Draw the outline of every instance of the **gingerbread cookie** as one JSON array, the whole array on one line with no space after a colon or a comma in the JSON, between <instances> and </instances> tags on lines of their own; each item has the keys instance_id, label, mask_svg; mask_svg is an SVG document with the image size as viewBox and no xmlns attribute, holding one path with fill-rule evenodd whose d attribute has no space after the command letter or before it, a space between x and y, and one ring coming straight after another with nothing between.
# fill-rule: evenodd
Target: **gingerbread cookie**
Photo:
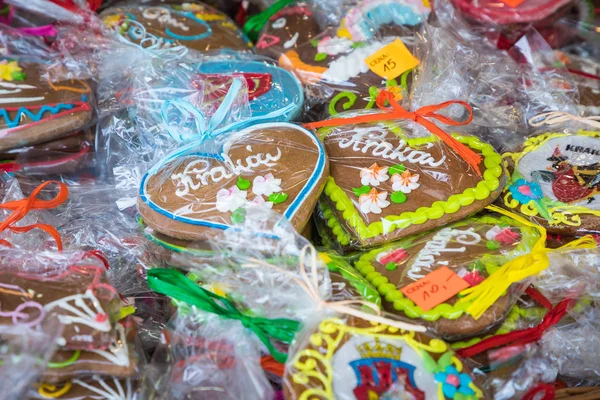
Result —
<instances>
[{"instance_id":1,"label":"gingerbread cookie","mask_svg":"<svg viewBox=\"0 0 600 400\"><path fill-rule=\"evenodd\" d=\"M428 233L408 238L373 250L361 256L355 264L357 270L376 287L384 299L384 309L411 318L418 318L430 326L441 336L454 340L475 335L490 330L503 320L511 306L510 292L503 296L480 317L476 320L465 312L470 302L457 303L459 297L455 296L429 310L424 311L403 293L401 289L423 278L429 273L443 267L449 268L467 283L466 287L478 285L505 263L519 255L529 252L539 236L535 229L518 225L510 218L489 216L471 218Z\"/></svg>"},{"instance_id":2,"label":"gingerbread cookie","mask_svg":"<svg viewBox=\"0 0 600 400\"><path fill-rule=\"evenodd\" d=\"M141 398L138 392L136 381L131 379L119 379L115 377L96 375L82 379L74 379L70 381L59 384L41 383L32 394L31 399L48 399L71 400L101 399L120 400L136 400Z\"/></svg>"},{"instance_id":3,"label":"gingerbread cookie","mask_svg":"<svg viewBox=\"0 0 600 400\"><path fill-rule=\"evenodd\" d=\"M171 237L188 240L202 240L210 236L214 229L226 229L236 223L242 222L247 209L252 207L269 208L285 216L297 230L302 230L308 221L328 173L328 161L321 142L310 132L293 124L283 123L259 124L231 134L226 138L220 153L208 154L200 147L193 144L158 163L143 178L138 202L139 210L146 224L157 231Z\"/></svg>"},{"instance_id":4,"label":"gingerbread cookie","mask_svg":"<svg viewBox=\"0 0 600 400\"><path fill-rule=\"evenodd\" d=\"M380 89L393 88L399 98L408 91L408 70L400 77L388 81L371 71L364 60L386 45L401 37L410 45L413 27L419 25L427 18L429 11L420 0L401 0L387 1L375 0L362 2L350 10L339 28L328 28L315 35L311 32L317 27L312 10L303 5L291 6L282 10L270 19L257 45L262 52L273 56L278 52L279 65L293 72L305 85L312 114L305 119L320 119L328 115L334 115L342 111L352 109L372 108ZM309 31L303 31L306 25Z\"/></svg>"},{"instance_id":5,"label":"gingerbread cookie","mask_svg":"<svg viewBox=\"0 0 600 400\"><path fill-rule=\"evenodd\" d=\"M93 113L90 104L90 88L86 82L77 80L57 82L52 82L45 77L45 65L41 62L1 58L0 63L0 104L0 151L46 142L82 128L91 121Z\"/></svg>"},{"instance_id":6,"label":"gingerbread cookie","mask_svg":"<svg viewBox=\"0 0 600 400\"><path fill-rule=\"evenodd\" d=\"M330 161L330 174L325 187L323 199L328 211L327 225L342 244L364 247L379 245L431 229L463 218L482 209L494 201L504 187L505 177L501 158L490 145L473 136L454 136L458 141L482 156L480 167L482 176L478 175L472 167L436 136L417 137L412 131L411 125L399 121L363 124L320 129Z\"/></svg>"},{"instance_id":7,"label":"gingerbread cookie","mask_svg":"<svg viewBox=\"0 0 600 400\"><path fill-rule=\"evenodd\" d=\"M0 324L12 324L32 328L36 327L46 318L57 318L64 328L58 344L64 349L73 350L105 350L110 347L114 339L113 325L120 308L120 301L114 288L107 283L105 274L101 267L91 266L71 266L67 268L59 268L41 273L35 273L23 270L17 272L6 268L0 269L0 287L4 289L0 294L0 303L3 312L0 316Z\"/></svg>"},{"instance_id":8,"label":"gingerbread cookie","mask_svg":"<svg viewBox=\"0 0 600 400\"><path fill-rule=\"evenodd\" d=\"M508 154L513 164L513 169L511 181L502 197L501 204L512 211L517 211L546 228L549 232L569 236L591 232L599 232L600 225L600 132L581 131L576 134L558 133L547 133L527 140L520 152Z\"/></svg>"},{"instance_id":9,"label":"gingerbread cookie","mask_svg":"<svg viewBox=\"0 0 600 400\"><path fill-rule=\"evenodd\" d=\"M484 397L469 371L458 357L454 355L445 342L422 333L407 332L379 324L374 325L364 320L350 318L347 322L340 319L328 319L321 322L315 332L297 346L298 350L291 357L285 370L284 381L285 399L365 400L381 398L400 399L478 399Z\"/></svg>"},{"instance_id":10,"label":"gingerbread cookie","mask_svg":"<svg viewBox=\"0 0 600 400\"><path fill-rule=\"evenodd\" d=\"M577 87L579 94L579 99L578 110L583 114L595 116L600 114L600 64L589 58L564 53L556 51L557 55L568 70Z\"/></svg>"},{"instance_id":11,"label":"gingerbread cookie","mask_svg":"<svg viewBox=\"0 0 600 400\"><path fill-rule=\"evenodd\" d=\"M244 77L248 90L248 98L252 117L248 119L248 123L265 122L288 121L297 117L302 107L304 99L302 87L296 78L287 71L266 62L243 60L204 61L198 68L199 73L195 78L193 84L200 89L204 89L205 95L205 101L221 98L225 96L231 84L231 80L235 77Z\"/></svg>"},{"instance_id":12,"label":"gingerbread cookie","mask_svg":"<svg viewBox=\"0 0 600 400\"><path fill-rule=\"evenodd\" d=\"M251 44L231 19L221 12L201 3L184 3L180 6L172 5L152 5L115 7L104 10L101 14L106 25L114 29L127 39L145 48L160 49L166 49L178 46L182 46L202 52L214 50L229 49L237 51L249 50Z\"/></svg>"}]
</instances>

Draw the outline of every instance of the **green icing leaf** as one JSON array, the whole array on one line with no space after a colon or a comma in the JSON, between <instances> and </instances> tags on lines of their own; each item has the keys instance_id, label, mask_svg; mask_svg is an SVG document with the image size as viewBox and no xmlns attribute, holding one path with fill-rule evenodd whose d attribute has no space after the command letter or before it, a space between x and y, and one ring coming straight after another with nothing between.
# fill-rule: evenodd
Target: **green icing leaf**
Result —
<instances>
[{"instance_id":1,"label":"green icing leaf","mask_svg":"<svg viewBox=\"0 0 600 400\"><path fill-rule=\"evenodd\" d=\"M322 61L326 59L327 58L327 54L325 53L317 53L315 56L315 61Z\"/></svg>"},{"instance_id":2,"label":"green icing leaf","mask_svg":"<svg viewBox=\"0 0 600 400\"><path fill-rule=\"evenodd\" d=\"M440 370L444 370L449 366L452 364L452 359L453 355L451 351L444 353L438 360L438 365Z\"/></svg>"},{"instance_id":3,"label":"green icing leaf","mask_svg":"<svg viewBox=\"0 0 600 400\"><path fill-rule=\"evenodd\" d=\"M231 216L231 220L233 224L240 224L244 222L245 221L246 211L244 208L239 208L235 210L234 210Z\"/></svg>"},{"instance_id":4,"label":"green icing leaf","mask_svg":"<svg viewBox=\"0 0 600 400\"><path fill-rule=\"evenodd\" d=\"M490 240L486 242L486 245L487 249L492 250L497 250L501 247L499 242L495 240Z\"/></svg>"},{"instance_id":5,"label":"green icing leaf","mask_svg":"<svg viewBox=\"0 0 600 400\"><path fill-rule=\"evenodd\" d=\"M270 195L269 194L268 200L274 204L277 204L285 202L288 198L288 194L284 193L274 193Z\"/></svg>"},{"instance_id":6,"label":"green icing leaf","mask_svg":"<svg viewBox=\"0 0 600 400\"><path fill-rule=\"evenodd\" d=\"M14 80L21 81L25 80L26 76L26 74L22 72L18 72L16 71L11 74L11 75Z\"/></svg>"},{"instance_id":7,"label":"green icing leaf","mask_svg":"<svg viewBox=\"0 0 600 400\"><path fill-rule=\"evenodd\" d=\"M353 191L355 195L359 197L360 195L369 193L371 189L370 186L362 186L358 188L352 188L352 192Z\"/></svg>"},{"instance_id":8,"label":"green icing leaf","mask_svg":"<svg viewBox=\"0 0 600 400\"><path fill-rule=\"evenodd\" d=\"M246 190L250 188L251 184L252 183L248 180L243 178L244 177L239 176L237 182L237 187L241 190Z\"/></svg>"},{"instance_id":9,"label":"green icing leaf","mask_svg":"<svg viewBox=\"0 0 600 400\"><path fill-rule=\"evenodd\" d=\"M318 47L319 41L318 39L312 39L311 41L310 39L310 44L314 47Z\"/></svg>"},{"instance_id":10,"label":"green icing leaf","mask_svg":"<svg viewBox=\"0 0 600 400\"><path fill-rule=\"evenodd\" d=\"M406 195L404 193L400 192L395 192L391 195L390 199L393 203L400 204L404 203L407 199Z\"/></svg>"},{"instance_id":11,"label":"green icing leaf","mask_svg":"<svg viewBox=\"0 0 600 400\"><path fill-rule=\"evenodd\" d=\"M386 86L387 88L396 86L398 85L396 80L395 79L391 79L386 82Z\"/></svg>"},{"instance_id":12,"label":"green icing leaf","mask_svg":"<svg viewBox=\"0 0 600 400\"><path fill-rule=\"evenodd\" d=\"M402 164L398 164L391 167L389 167L388 172L390 176L393 176L395 174L402 174L406 169L406 167Z\"/></svg>"},{"instance_id":13,"label":"green icing leaf","mask_svg":"<svg viewBox=\"0 0 600 400\"><path fill-rule=\"evenodd\" d=\"M438 365L434 359L426 351L422 350L420 351L423 363L423 366L426 371L432 374L439 372L439 368Z\"/></svg>"},{"instance_id":14,"label":"green icing leaf","mask_svg":"<svg viewBox=\"0 0 600 400\"><path fill-rule=\"evenodd\" d=\"M393 271L397 269L398 267L397 263L393 262L388 262L385 266L385 268L389 271Z\"/></svg>"},{"instance_id":15,"label":"green icing leaf","mask_svg":"<svg viewBox=\"0 0 600 400\"><path fill-rule=\"evenodd\" d=\"M355 42L352 44L352 48L356 49L365 47L369 44L367 42L363 41L358 41L360 42Z\"/></svg>"}]
</instances>

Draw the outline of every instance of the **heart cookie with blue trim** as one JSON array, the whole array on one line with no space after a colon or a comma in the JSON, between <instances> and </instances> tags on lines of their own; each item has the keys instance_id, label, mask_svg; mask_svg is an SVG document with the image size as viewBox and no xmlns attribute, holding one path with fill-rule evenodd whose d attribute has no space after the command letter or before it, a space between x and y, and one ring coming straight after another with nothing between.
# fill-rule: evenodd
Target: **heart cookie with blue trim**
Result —
<instances>
[{"instance_id":1,"label":"heart cookie with blue trim","mask_svg":"<svg viewBox=\"0 0 600 400\"><path fill-rule=\"evenodd\" d=\"M157 49L168 49L178 46L182 46L199 51L205 51L227 49L241 51L250 49L250 44L245 36L231 19L221 12L206 5L198 3L184 3L180 6L154 5L148 6L112 7L101 13L104 23L115 30L128 40L144 48Z\"/></svg>"},{"instance_id":2,"label":"heart cookie with blue trim","mask_svg":"<svg viewBox=\"0 0 600 400\"><path fill-rule=\"evenodd\" d=\"M42 62L29 61L4 58L0 58L0 151L12 149L49 141L81 129L92 120L93 112L89 102L90 88L85 81L76 80L56 82L52 82L44 76L46 67Z\"/></svg>"},{"instance_id":3,"label":"heart cookie with blue trim","mask_svg":"<svg viewBox=\"0 0 600 400\"><path fill-rule=\"evenodd\" d=\"M321 191L329 170L327 157L321 143L314 134L298 126L287 123L270 123L256 125L228 135L223 141L220 151L213 154L206 154L206 144L190 144L161 161L143 177L138 203L140 212L146 224L157 231L171 237L188 240L204 240L216 230L223 230L243 221L252 207L268 208L287 217L299 232L307 223Z\"/></svg>"}]
</instances>

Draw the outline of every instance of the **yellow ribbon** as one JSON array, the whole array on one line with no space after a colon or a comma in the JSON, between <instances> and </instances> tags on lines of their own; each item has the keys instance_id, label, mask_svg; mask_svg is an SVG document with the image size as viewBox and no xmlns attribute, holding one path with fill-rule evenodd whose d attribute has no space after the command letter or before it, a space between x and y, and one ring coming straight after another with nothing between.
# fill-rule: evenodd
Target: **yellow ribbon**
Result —
<instances>
[{"instance_id":1,"label":"yellow ribbon","mask_svg":"<svg viewBox=\"0 0 600 400\"><path fill-rule=\"evenodd\" d=\"M546 229L502 208L491 205L487 209L509 217L524 225L532 227L539 231L540 237L529 253L517 257L505 264L480 284L461 291L462 298L458 302L473 302L465 311L476 320L504 294L513 283L517 283L546 269L549 265L548 253L568 249L581 249L596 248L597 244L592 236L588 235L567 244L557 249L549 249L545 247L546 237Z\"/></svg>"},{"instance_id":2,"label":"yellow ribbon","mask_svg":"<svg viewBox=\"0 0 600 400\"><path fill-rule=\"evenodd\" d=\"M246 268L265 267L273 269L283 274L287 275L299 285L318 305L319 309L329 309L337 313L349 315L372 322L385 325L406 331L424 332L428 329L422 325L411 324L391 319L381 316L381 311L377 305L371 302L362 300L346 300L329 302L322 299L319 293L319 287L317 279L318 275L317 270L318 266L317 251L310 245L306 245L301 251L299 259L300 275L302 279L300 279L289 271L283 269L259 259L252 258L241 266ZM363 306L373 310L375 314L368 313L355 308L357 306ZM307 272L306 263L307 258L310 263L310 278Z\"/></svg>"}]
</instances>

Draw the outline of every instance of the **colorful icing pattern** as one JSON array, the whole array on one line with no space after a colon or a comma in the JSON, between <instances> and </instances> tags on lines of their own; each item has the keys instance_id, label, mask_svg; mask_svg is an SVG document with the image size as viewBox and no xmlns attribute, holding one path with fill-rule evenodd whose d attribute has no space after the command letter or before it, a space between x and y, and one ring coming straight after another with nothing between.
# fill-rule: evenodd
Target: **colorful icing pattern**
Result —
<instances>
[{"instance_id":1,"label":"colorful icing pattern","mask_svg":"<svg viewBox=\"0 0 600 400\"><path fill-rule=\"evenodd\" d=\"M72 400L95 399L118 400L137 400L139 397L135 387L135 383L130 379L124 379L120 380L116 378L94 375L87 379L75 379L60 385L56 385L45 383L40 384L37 391L38 398L43 399L57 399Z\"/></svg>"},{"instance_id":2,"label":"colorful icing pattern","mask_svg":"<svg viewBox=\"0 0 600 400\"><path fill-rule=\"evenodd\" d=\"M549 227L551 231L559 231L563 229L572 229L583 225L596 224L592 221L600 215L600 133L581 131L575 135L560 133L549 133L526 140L522 152L507 155L515 164L512 181L503 195L504 205L511 209L515 209Z\"/></svg>"},{"instance_id":3,"label":"colorful icing pattern","mask_svg":"<svg viewBox=\"0 0 600 400\"><path fill-rule=\"evenodd\" d=\"M293 393L292 398L308 399L313 398L344 400L362 400L396 398L427 399L477 399L483 397L483 392L477 387L459 359L453 354L445 342L410 332L405 332L381 324L373 325L363 322L348 323L338 319L327 319L320 323L317 331L311 335L306 346L295 354L285 376L285 391Z\"/></svg>"}]
</instances>

